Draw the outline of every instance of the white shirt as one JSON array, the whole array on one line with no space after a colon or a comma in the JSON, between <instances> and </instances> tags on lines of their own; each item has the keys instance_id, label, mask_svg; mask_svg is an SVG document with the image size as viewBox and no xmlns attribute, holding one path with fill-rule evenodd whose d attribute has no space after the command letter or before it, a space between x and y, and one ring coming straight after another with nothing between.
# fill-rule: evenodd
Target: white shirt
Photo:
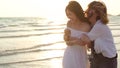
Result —
<instances>
[{"instance_id":1,"label":"white shirt","mask_svg":"<svg viewBox=\"0 0 120 68\"><path fill-rule=\"evenodd\" d=\"M106 57L111 58L116 56L116 50L113 38L112 34L108 26L104 24L103 24L99 19L88 34L88 38L89 36L90 40L94 41L93 40L95 41L94 46L94 50L95 48L96 53L101 53Z\"/></svg>"}]
</instances>

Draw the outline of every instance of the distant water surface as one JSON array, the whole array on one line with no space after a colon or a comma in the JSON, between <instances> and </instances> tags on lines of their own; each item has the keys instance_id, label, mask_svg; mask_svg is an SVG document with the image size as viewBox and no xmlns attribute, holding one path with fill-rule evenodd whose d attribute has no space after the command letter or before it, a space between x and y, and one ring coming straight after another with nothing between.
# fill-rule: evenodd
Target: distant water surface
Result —
<instances>
[{"instance_id":1,"label":"distant water surface","mask_svg":"<svg viewBox=\"0 0 120 68\"><path fill-rule=\"evenodd\" d=\"M63 40L63 31L66 26L66 20L59 20L59 21L44 19L46 18L28 17L14 17L2 18L1 16L0 21L0 58L0 68L57 68L62 68L62 58L64 51L64 50L66 46ZM119 34L120 28L120 17L118 16L109 16L110 22L110 24L108 25L112 31L118 53L119 53L120 49L120 32Z\"/></svg>"}]
</instances>

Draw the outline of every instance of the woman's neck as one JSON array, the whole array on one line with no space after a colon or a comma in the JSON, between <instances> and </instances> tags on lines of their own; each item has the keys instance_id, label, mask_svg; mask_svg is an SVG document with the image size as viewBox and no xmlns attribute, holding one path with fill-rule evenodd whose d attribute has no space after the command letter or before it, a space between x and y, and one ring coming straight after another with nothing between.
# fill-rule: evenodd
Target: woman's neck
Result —
<instances>
[{"instance_id":1,"label":"woman's neck","mask_svg":"<svg viewBox=\"0 0 120 68\"><path fill-rule=\"evenodd\" d=\"M81 24L81 21L77 19L78 20L70 20L73 22L77 24Z\"/></svg>"}]
</instances>

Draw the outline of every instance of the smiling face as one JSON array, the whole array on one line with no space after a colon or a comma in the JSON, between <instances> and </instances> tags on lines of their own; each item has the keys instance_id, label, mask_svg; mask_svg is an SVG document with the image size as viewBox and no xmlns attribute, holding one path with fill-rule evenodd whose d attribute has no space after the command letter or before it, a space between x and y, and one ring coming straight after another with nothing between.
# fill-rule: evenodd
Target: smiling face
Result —
<instances>
[{"instance_id":1,"label":"smiling face","mask_svg":"<svg viewBox=\"0 0 120 68\"><path fill-rule=\"evenodd\" d=\"M75 21L75 20L84 21L82 22L87 21L84 15L84 12L80 4L76 1L70 1L68 5L66 6L65 11L68 18Z\"/></svg>"},{"instance_id":2,"label":"smiling face","mask_svg":"<svg viewBox=\"0 0 120 68\"><path fill-rule=\"evenodd\" d=\"M66 11L66 15L69 19L73 21L77 19L77 17L74 12L71 11L67 9Z\"/></svg>"}]
</instances>

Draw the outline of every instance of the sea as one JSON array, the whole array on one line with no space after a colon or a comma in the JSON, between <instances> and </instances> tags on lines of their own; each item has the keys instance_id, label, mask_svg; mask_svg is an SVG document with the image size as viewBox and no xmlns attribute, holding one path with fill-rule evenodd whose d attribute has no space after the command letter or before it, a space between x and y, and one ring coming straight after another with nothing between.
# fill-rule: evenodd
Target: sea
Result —
<instances>
[{"instance_id":1,"label":"sea","mask_svg":"<svg viewBox=\"0 0 120 68\"><path fill-rule=\"evenodd\" d=\"M63 39L63 32L66 27L67 19L56 20L54 19L50 19L39 17L0 17L0 68L62 68L62 62L63 56L66 46L66 45ZM112 32L117 50L118 54L118 68L120 68L120 56L119 58L120 52L120 16L111 16L113 15L109 16L109 23L108 25Z\"/></svg>"}]
</instances>

